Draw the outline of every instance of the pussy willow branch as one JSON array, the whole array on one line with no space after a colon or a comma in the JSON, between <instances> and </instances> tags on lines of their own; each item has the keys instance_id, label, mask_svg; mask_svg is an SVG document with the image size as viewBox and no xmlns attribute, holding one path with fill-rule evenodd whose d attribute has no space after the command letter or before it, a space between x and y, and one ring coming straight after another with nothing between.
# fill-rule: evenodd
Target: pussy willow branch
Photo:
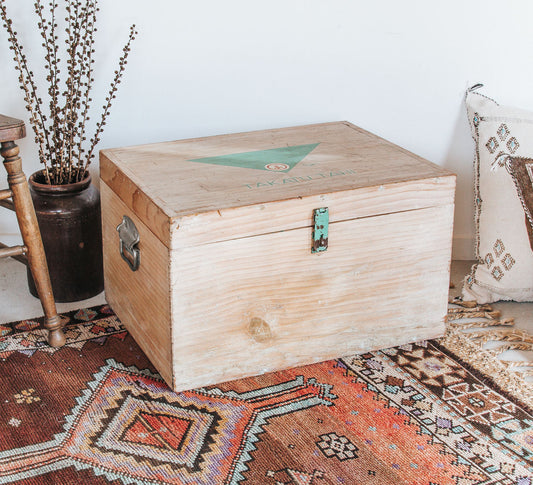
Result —
<instances>
[{"instance_id":1,"label":"pussy willow branch","mask_svg":"<svg viewBox=\"0 0 533 485\"><path fill-rule=\"evenodd\" d=\"M72 123L71 136L69 143L72 158L78 163L71 165L71 171L69 174L69 182L77 178L82 163L81 160L82 153L78 150L79 144L77 140L79 134L77 129L79 125L79 120L82 113L83 99L82 90L85 83L86 85L87 72L90 67L87 62L88 36L90 32L90 10L92 6L96 7L95 2L88 2L84 5L80 0L77 5L78 9L79 26L77 36L79 39L78 48L75 54L75 61L74 94L73 102L76 115L72 117Z\"/></svg>"},{"instance_id":2,"label":"pussy willow branch","mask_svg":"<svg viewBox=\"0 0 533 485\"><path fill-rule=\"evenodd\" d=\"M50 29L50 44L52 53L52 57L50 63L50 85L49 89L50 101L50 111L52 115L52 131L53 147L55 152L53 156L55 162L58 158L57 149L61 145L62 133L60 128L62 123L62 118L63 114L59 106L60 88L60 71L59 67L60 61L58 57L58 37L56 34L56 29L58 26L56 22L56 14L57 4L56 0L51 0L49 5L51 17L49 21Z\"/></svg>"},{"instance_id":3,"label":"pussy willow branch","mask_svg":"<svg viewBox=\"0 0 533 485\"><path fill-rule=\"evenodd\" d=\"M94 60L92 54L95 52L94 47L94 32L97 30L95 26L96 20L96 13L98 10L95 3L90 3L87 8L87 15L85 27L86 31L85 39L80 59L80 63L84 67L82 75L83 81L80 82L80 99L81 119L78 124L78 128L77 132L78 138L77 147L79 163L77 169L77 177L81 168L81 160L85 151L82 144L86 140L85 133L86 122L90 119L89 114L89 110L92 99L90 96L91 87L94 80L93 75L93 68ZM85 90L81 95L82 86Z\"/></svg>"},{"instance_id":4,"label":"pussy willow branch","mask_svg":"<svg viewBox=\"0 0 533 485\"><path fill-rule=\"evenodd\" d=\"M67 183L72 179L72 166L74 162L73 155L73 144L74 132L78 115L76 99L79 71L77 64L77 52L81 39L81 24L79 18L80 16L81 0L68 0L67 4L68 20L68 27L67 31L68 37L65 41L67 46L68 59L67 60L68 69L67 88L64 94L65 98L64 119L63 149L66 150L66 159L68 162L65 170L64 165L64 154L62 149L61 158L61 169L60 182L64 182L63 176L66 176Z\"/></svg>"},{"instance_id":5,"label":"pussy willow branch","mask_svg":"<svg viewBox=\"0 0 533 485\"><path fill-rule=\"evenodd\" d=\"M100 139L99 137L103 130L112 104L112 100L116 98L116 91L118 90L118 86L122 77L127 63L127 59L130 51L130 45L137 35L136 26L132 25L130 28L130 32L128 40L123 49L123 54L119 60L119 68L115 72L115 76L110 86L110 90L106 99L107 103L103 107L103 111L102 116L97 125L96 131L90 142L90 148L82 172L85 173L91 162L94 156L93 153L95 147Z\"/></svg>"},{"instance_id":6,"label":"pussy willow branch","mask_svg":"<svg viewBox=\"0 0 533 485\"><path fill-rule=\"evenodd\" d=\"M134 26L130 26L130 34L112 81L100 121L97 123L94 135L89 142L89 149L85 150L86 131L92 99L90 95L94 78L94 39L98 0L64 0L65 10L66 78L61 91L59 48L57 17L58 0L49 0L49 17L45 18L43 0L34 0L34 7L38 20L38 26L43 41L42 46L45 50L45 66L48 88L50 116L49 121L43 111L43 103L38 94L33 72L28 67L27 60L5 7L6 0L0 0L0 16L9 35L8 39L14 54L15 67L19 73L19 84L25 94L24 98L39 149L39 159L44 165L44 171L47 183L62 184L82 180L94 156L95 147L99 141L126 66L131 44L137 33Z\"/></svg>"},{"instance_id":7,"label":"pussy willow branch","mask_svg":"<svg viewBox=\"0 0 533 485\"><path fill-rule=\"evenodd\" d=\"M47 148L50 153L50 146L46 124L46 119L41 109L42 101L37 94L37 88L34 81L33 72L29 70L23 48L19 43L17 38L17 34L12 27L12 21L8 18L4 0L0 0L0 16L9 35L8 39L11 45L10 48L14 54L15 67L19 72L19 81L21 90L25 93L26 108L30 114L30 122L35 134L35 140L39 147L39 154L40 162L44 164L46 177L48 181L50 180L47 162L44 154Z\"/></svg>"},{"instance_id":8,"label":"pussy willow branch","mask_svg":"<svg viewBox=\"0 0 533 485\"><path fill-rule=\"evenodd\" d=\"M60 138L60 134L57 123L60 112L58 104L59 91L58 80L58 68L57 47L55 31L56 25L55 20L56 2L53 0L50 3L51 20L46 20L43 14L44 7L41 3L41 0L37 0L34 5L35 11L39 18L38 26L41 30L41 36L44 41L42 45L46 50L46 54L45 59L47 63L44 68L48 71L46 79L50 84L48 91L50 98L49 106L50 112L51 124L52 150L57 148ZM50 157L55 158L57 154L51 152Z\"/></svg>"}]
</instances>

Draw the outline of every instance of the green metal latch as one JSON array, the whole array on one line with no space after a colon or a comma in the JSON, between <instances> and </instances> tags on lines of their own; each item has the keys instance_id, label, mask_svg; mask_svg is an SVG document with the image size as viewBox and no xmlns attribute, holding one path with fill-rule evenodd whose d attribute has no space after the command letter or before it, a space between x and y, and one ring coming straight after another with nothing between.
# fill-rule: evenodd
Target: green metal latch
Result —
<instances>
[{"instance_id":1,"label":"green metal latch","mask_svg":"<svg viewBox=\"0 0 533 485\"><path fill-rule=\"evenodd\" d=\"M323 208L314 209L313 214L313 220L314 224L312 237L313 237L311 253L326 251L328 247L328 238L329 216L329 211L327 207Z\"/></svg>"}]
</instances>

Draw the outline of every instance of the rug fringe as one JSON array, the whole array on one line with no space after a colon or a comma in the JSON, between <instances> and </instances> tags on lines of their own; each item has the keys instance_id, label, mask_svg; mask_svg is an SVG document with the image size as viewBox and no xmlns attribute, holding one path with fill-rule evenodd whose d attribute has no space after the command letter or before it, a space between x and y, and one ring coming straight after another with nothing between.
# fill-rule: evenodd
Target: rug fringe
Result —
<instances>
[{"instance_id":1,"label":"rug fringe","mask_svg":"<svg viewBox=\"0 0 533 485\"><path fill-rule=\"evenodd\" d=\"M479 304L475 301L465 301L460 297L456 297L449 301L450 303L466 309L470 309L470 311L480 311L480 309L493 309L489 304ZM458 309L451 309L455 312Z\"/></svg>"},{"instance_id":2,"label":"rug fringe","mask_svg":"<svg viewBox=\"0 0 533 485\"><path fill-rule=\"evenodd\" d=\"M514 326L514 318L508 318L501 320L497 321L491 320L484 321L466 322L457 323L453 321L448 323L449 326L453 328L459 328L463 329L472 328L478 328L498 326Z\"/></svg>"},{"instance_id":3,"label":"rug fringe","mask_svg":"<svg viewBox=\"0 0 533 485\"><path fill-rule=\"evenodd\" d=\"M489 350L495 355L499 355L509 350L532 351L531 345L533 344L527 343L507 343L509 344L504 344L494 349ZM528 361L519 361L525 363ZM501 360L505 362L509 362L507 361Z\"/></svg>"},{"instance_id":4,"label":"rug fringe","mask_svg":"<svg viewBox=\"0 0 533 485\"><path fill-rule=\"evenodd\" d=\"M507 364L509 368L524 367L533 367L533 362L523 361L501 361ZM527 370L527 372L532 372L529 370Z\"/></svg>"},{"instance_id":5,"label":"rug fringe","mask_svg":"<svg viewBox=\"0 0 533 485\"><path fill-rule=\"evenodd\" d=\"M449 313L446 320L451 321L466 318L487 318L493 320L495 320L501 317L501 311L464 311L464 309L461 309L461 312L457 312Z\"/></svg>"},{"instance_id":6,"label":"rug fringe","mask_svg":"<svg viewBox=\"0 0 533 485\"><path fill-rule=\"evenodd\" d=\"M523 330L513 328L515 323L514 318L502 318L500 310L495 310L488 304L479 304L474 301L463 301L460 297L449 300L449 307L446 319L446 333L440 342L452 352L463 360L482 372L488 375L503 389L518 399L526 402L529 407L533 408L533 384L525 379L533 375L533 357L528 360L512 361L500 358L507 350L516 350L529 352L533 351L533 336Z\"/></svg>"}]
</instances>

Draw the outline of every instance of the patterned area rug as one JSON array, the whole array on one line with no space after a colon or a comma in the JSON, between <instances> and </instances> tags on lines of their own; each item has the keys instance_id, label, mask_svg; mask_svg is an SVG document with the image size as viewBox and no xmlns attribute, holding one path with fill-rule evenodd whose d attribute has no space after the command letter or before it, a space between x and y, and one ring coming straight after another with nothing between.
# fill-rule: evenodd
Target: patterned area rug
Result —
<instances>
[{"instance_id":1,"label":"patterned area rug","mask_svg":"<svg viewBox=\"0 0 533 485\"><path fill-rule=\"evenodd\" d=\"M107 305L70 314L66 346L60 350L47 347L39 319L0 325L0 483L37 484L156 484L211 485L222 484L289 485L388 484L467 485L476 484L533 485L533 422L530 408L457 357L437 341L428 341L326 362L182 393L172 393Z\"/></svg>"}]
</instances>

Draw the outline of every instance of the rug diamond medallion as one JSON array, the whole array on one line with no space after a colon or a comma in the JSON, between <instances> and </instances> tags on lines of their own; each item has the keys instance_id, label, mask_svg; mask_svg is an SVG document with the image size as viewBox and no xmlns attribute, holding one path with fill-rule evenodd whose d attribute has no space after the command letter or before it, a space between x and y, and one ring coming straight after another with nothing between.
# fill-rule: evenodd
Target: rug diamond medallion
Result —
<instances>
[{"instance_id":1,"label":"rug diamond medallion","mask_svg":"<svg viewBox=\"0 0 533 485\"><path fill-rule=\"evenodd\" d=\"M189 409L163 402L155 402L150 399L150 395L136 396L128 395L118 407L107 412L113 417L94 442L94 447L104 454L109 449L127 456L142 457L164 463L176 463L192 470L198 469L199 461L213 439L217 424L220 419L216 411L190 405ZM99 456L97 451L94 456Z\"/></svg>"},{"instance_id":2,"label":"rug diamond medallion","mask_svg":"<svg viewBox=\"0 0 533 485\"><path fill-rule=\"evenodd\" d=\"M138 445L145 445L152 447L166 449L170 451L180 451L183 447L186 436L192 423L199 424L197 420L184 419L169 415L143 412L138 409L135 413L135 419L129 420L131 423L118 438L118 442L122 441L132 443ZM205 428L203 434L209 430L209 428Z\"/></svg>"},{"instance_id":3,"label":"rug diamond medallion","mask_svg":"<svg viewBox=\"0 0 533 485\"><path fill-rule=\"evenodd\" d=\"M54 440L41 444L38 454L26 448L0 454L0 464L20 476L36 476L49 470L51 465L57 469L68 466L91 469L98 475L104 475L110 480L124 478L123 472L126 467L136 477L149 483L218 483L222 476L231 476L234 484L247 468L247 462L258 438L269 418L321 405L330 405L334 395L329 392L329 388L313 381L306 383L302 377L271 387L252 390L242 395L235 392L226 393L216 389L173 393L157 375L133 367L127 368L110 358L78 400L77 405L66 419L65 432L56 435ZM202 476L201 482L195 476L196 472Z\"/></svg>"}]
</instances>

